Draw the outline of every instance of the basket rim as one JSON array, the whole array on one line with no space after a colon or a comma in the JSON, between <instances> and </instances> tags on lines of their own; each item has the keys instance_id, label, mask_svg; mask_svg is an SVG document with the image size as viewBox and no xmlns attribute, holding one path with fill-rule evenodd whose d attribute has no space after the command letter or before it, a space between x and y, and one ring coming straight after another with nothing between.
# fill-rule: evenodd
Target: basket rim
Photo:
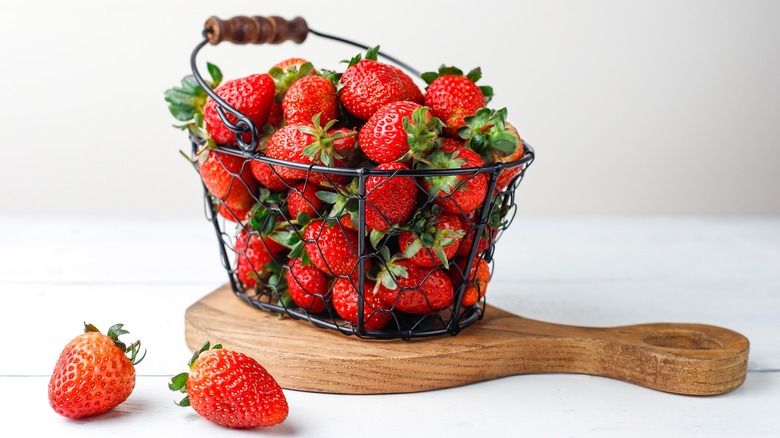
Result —
<instances>
[{"instance_id":1,"label":"basket rim","mask_svg":"<svg viewBox=\"0 0 780 438\"><path fill-rule=\"evenodd\" d=\"M499 162L493 164L476 167L466 167L454 169L392 169L386 170L369 167L360 167L352 168L301 163L269 157L260 151L253 153L246 152L236 147L221 145L217 145L213 149L219 152L241 157L247 160L261 161L270 165L280 166L303 171L337 175L360 176L392 176L429 177L463 175L498 172L532 163L535 157L535 150L525 140L521 140L524 150L524 156L520 159L505 163ZM205 146L206 140L199 138L190 132L191 141L199 148Z\"/></svg>"}]
</instances>

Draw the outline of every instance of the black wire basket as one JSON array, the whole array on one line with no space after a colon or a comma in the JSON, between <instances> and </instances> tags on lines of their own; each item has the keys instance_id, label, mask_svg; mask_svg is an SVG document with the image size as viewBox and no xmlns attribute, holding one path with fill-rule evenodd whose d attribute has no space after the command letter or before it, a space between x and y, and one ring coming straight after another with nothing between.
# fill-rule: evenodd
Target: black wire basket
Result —
<instances>
[{"instance_id":1,"label":"black wire basket","mask_svg":"<svg viewBox=\"0 0 780 438\"><path fill-rule=\"evenodd\" d=\"M303 42L308 33L368 50L367 46L310 29L303 19L285 20L279 17L237 17L224 21L213 17L206 22L203 40L193 50L190 61L194 78L209 97L215 101L220 119L235 136L237 146L216 145L213 149L220 164L229 172L231 190L243 186L251 195L259 215L235 211L203 185L206 215L216 232L222 265L227 271L229 283L236 296L255 308L309 322L314 326L369 339L408 339L446 334L454 335L481 319L485 310L485 282L477 278L475 267L487 264L490 277L493 271L495 245L513 220L516 212L515 192L535 154L531 146L521 140L524 153L521 159L469 168L447 169L378 169L366 166L351 168L299 163L272 158L258 150L262 129L217 95L208 85L197 68L196 57L204 46L225 41L241 44L260 43ZM398 284L396 300L377 300L375 272L393 263L387 256L400 252L399 229L390 229L385 233L372 233L367 217L386 219L372 199L372 193L392 181L403 181L408 190L415 190L416 210L409 222L436 227L426 221L432 211L438 211L449 202L457 207L455 213L464 230L450 263L425 246L421 249L434 261L419 277L419 284L403 284L392 272L389 277ZM443 176L458 176L464 189L473 179L487 180L487 196L478 208L467 213L447 196L432 196L423 179ZM303 262L288 249L262 237L262 229L283 229L284 238L303 247L311 264L321 268L326 285L313 293L306 291L309 301L303 305L290 298L291 287L300 290L299 276L308 276ZM254 163L264 163L285 185L280 196L242 177ZM358 294L351 302L354 317L349 320L337 313L333 302L336 287L350 288ZM448 282L452 285L452 298L445 303L428 295L427 283ZM292 196L303 199L314 214L292 216L288 205ZM328 264L329 249L323 252L323 239L336 235L340 258ZM331 198L339 200L326 210L310 191L327 186ZM270 257L261 267L248 263L250 252L266 250ZM305 177L293 182L286 181L277 171L282 168L299 170ZM190 137L193 160L205 144L205 140L191 131ZM380 56L419 78L418 71L379 51ZM409 311L403 302L411 300L429 311Z\"/></svg>"}]
</instances>

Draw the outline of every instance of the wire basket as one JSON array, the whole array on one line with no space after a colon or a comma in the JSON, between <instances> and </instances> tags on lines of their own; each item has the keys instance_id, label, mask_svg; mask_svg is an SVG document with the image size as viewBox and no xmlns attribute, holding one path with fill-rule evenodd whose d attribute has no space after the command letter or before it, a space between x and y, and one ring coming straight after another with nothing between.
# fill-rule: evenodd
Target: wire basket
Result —
<instances>
[{"instance_id":1,"label":"wire basket","mask_svg":"<svg viewBox=\"0 0 780 438\"><path fill-rule=\"evenodd\" d=\"M485 311L485 278L478 278L477 269L487 269L492 277L495 246L516 215L515 191L535 156L533 148L522 140L523 157L515 161L469 168L447 169L379 169L372 167L348 168L299 163L272 158L259 151L260 128L217 95L202 78L195 61L202 47L228 40L236 44L259 43L303 42L308 33L368 50L365 45L312 30L301 17L288 21L278 17L236 17L224 21L213 17L206 22L203 41L194 48L190 60L193 76L216 105L220 119L235 135L237 147L218 145L213 149L217 161L230 175L229 190L246 190L253 197L253 212L235 211L203 185L206 216L216 232L222 265L227 271L229 283L236 296L255 308L309 322L315 326L366 339L408 339L446 334L454 335L482 318ZM446 260L425 245L418 251L432 262L425 269L388 256L402 252L401 234L410 231L416 240L421 240L420 229L448 226L430 221L432 217L441 218L444 212L461 223L462 232ZM450 196L432 195L424 179L455 175L461 181L452 193L478 180L486 181L487 195L478 207L466 213ZM407 192L414 191L415 212L408 222L418 227L393 228L378 206L375 194L390 186L406 187ZM244 177L252 166L265 166L283 185L274 192ZM396 285L395 299L378 299L376 272L383 268ZM280 235L290 243L299 242L298 249L288 249L260 232L269 228L284 230ZM429 285L450 282L453 291L449 301L431 295ZM333 300L346 300L353 317L345 318L335 309ZM205 141L190 131L192 158L204 147ZM382 52L377 54L419 78L419 73L404 63ZM281 177L280 169L296 170L304 177L291 181ZM259 267L250 261L258 250L269 255ZM390 268L394 261L407 271L407 277L396 276ZM307 291L302 285L314 276L318 291ZM293 216L292 202L307 212ZM381 233L376 233L377 221L389 224ZM305 295L304 300L291 300L292 292ZM404 282L402 278L417 278L417 283ZM306 257L299 258L301 246ZM343 293L346 288L355 296Z\"/></svg>"}]
</instances>

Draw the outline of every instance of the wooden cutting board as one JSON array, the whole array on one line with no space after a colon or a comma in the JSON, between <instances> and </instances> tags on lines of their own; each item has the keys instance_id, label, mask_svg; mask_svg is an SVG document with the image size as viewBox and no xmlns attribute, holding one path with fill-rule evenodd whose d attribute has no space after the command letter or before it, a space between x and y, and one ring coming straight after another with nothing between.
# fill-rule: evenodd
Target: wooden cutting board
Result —
<instances>
[{"instance_id":1,"label":"wooden cutting board","mask_svg":"<svg viewBox=\"0 0 780 438\"><path fill-rule=\"evenodd\" d=\"M448 335L410 340L367 340L316 327L307 322L285 318L253 308L235 296L227 283L190 306L185 313L185 334L188 347L194 352L207 340L244 353L258 360L285 389L346 394L404 393L453 387L512 375L542 373L576 373L608 377L667 392L692 395L714 395L728 392L740 386L746 378L749 343L741 334L724 328L698 324L659 323L603 328L568 326L527 319L488 305L484 318L455 336Z\"/></svg>"}]
</instances>

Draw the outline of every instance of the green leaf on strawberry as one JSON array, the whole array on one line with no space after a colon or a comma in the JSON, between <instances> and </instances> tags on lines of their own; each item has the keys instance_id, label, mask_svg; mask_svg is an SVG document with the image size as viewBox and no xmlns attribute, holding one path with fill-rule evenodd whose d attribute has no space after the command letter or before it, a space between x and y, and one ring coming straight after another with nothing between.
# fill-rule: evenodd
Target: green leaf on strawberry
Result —
<instances>
[{"instance_id":1,"label":"green leaf on strawberry","mask_svg":"<svg viewBox=\"0 0 780 438\"><path fill-rule=\"evenodd\" d=\"M389 248L387 246L383 246L379 251L379 256L382 261L382 265L375 278L371 279L376 281L374 291L372 292L376 293L381 285L388 289L393 290L398 289L398 278L407 278L409 274L405 266L395 263L398 260L403 258L403 255L399 254L391 257Z\"/></svg>"},{"instance_id":2,"label":"green leaf on strawberry","mask_svg":"<svg viewBox=\"0 0 780 438\"><path fill-rule=\"evenodd\" d=\"M517 137L506 130L507 108L496 110L487 108L482 108L472 116L464 117L465 126L460 127L457 131L458 135L465 141L465 146L479 154L487 164L495 163L497 157L505 157L513 154L519 146L519 141Z\"/></svg>"},{"instance_id":3,"label":"green leaf on strawberry","mask_svg":"<svg viewBox=\"0 0 780 438\"><path fill-rule=\"evenodd\" d=\"M339 131L331 133L329 131L335 124L337 120L331 120L321 127L320 120L321 113L317 113L312 119L312 126L299 126L298 130L313 137L314 141L302 149L303 154L314 162L320 162L324 165L330 167L336 166L335 160L342 160L346 157L340 153L336 146L335 142L356 135L356 131L343 132Z\"/></svg>"},{"instance_id":4,"label":"green leaf on strawberry","mask_svg":"<svg viewBox=\"0 0 780 438\"><path fill-rule=\"evenodd\" d=\"M416 167L419 169L460 169L466 162L466 160L458 158L458 151L450 153L438 150L429 155L427 163L421 163ZM425 177L424 180L430 184L429 194L433 197L439 196L440 192L449 195L457 186L464 190L466 186L461 184L461 178L456 175L441 175L443 176Z\"/></svg>"},{"instance_id":5,"label":"green leaf on strawberry","mask_svg":"<svg viewBox=\"0 0 780 438\"><path fill-rule=\"evenodd\" d=\"M187 75L181 81L180 86L175 86L165 91L165 100L169 105L169 110L175 119L181 122L187 122L180 125L173 125L179 129L189 129L200 138L206 138L205 127L203 121L203 111L208 96L198 83L193 75ZM210 81L205 81L210 88L216 88L221 82L223 78L221 70L215 64L207 63L207 68L211 77Z\"/></svg>"},{"instance_id":6,"label":"green leaf on strawberry","mask_svg":"<svg viewBox=\"0 0 780 438\"><path fill-rule=\"evenodd\" d=\"M429 112L427 107L421 107L416 109L412 112L411 121L408 116L403 118L403 127L407 135L407 140L409 151L396 161L402 162L412 158L418 161L426 161L425 157L441 143L440 134L445 125L441 120L435 117L429 116Z\"/></svg>"},{"instance_id":7,"label":"green leaf on strawberry","mask_svg":"<svg viewBox=\"0 0 780 438\"><path fill-rule=\"evenodd\" d=\"M379 45L373 47L368 49L365 55L359 54L356 55L349 60L342 60L341 63L347 63L349 67L353 66L363 59L377 61L378 59L378 55L380 47Z\"/></svg>"},{"instance_id":8,"label":"green leaf on strawberry","mask_svg":"<svg viewBox=\"0 0 780 438\"><path fill-rule=\"evenodd\" d=\"M293 65L286 68L274 67L271 68L268 73L273 79L275 83L275 92L274 99L277 103L281 103L287 91L294 82L304 77L314 74L314 68L312 62L305 62L300 65Z\"/></svg>"}]
</instances>

